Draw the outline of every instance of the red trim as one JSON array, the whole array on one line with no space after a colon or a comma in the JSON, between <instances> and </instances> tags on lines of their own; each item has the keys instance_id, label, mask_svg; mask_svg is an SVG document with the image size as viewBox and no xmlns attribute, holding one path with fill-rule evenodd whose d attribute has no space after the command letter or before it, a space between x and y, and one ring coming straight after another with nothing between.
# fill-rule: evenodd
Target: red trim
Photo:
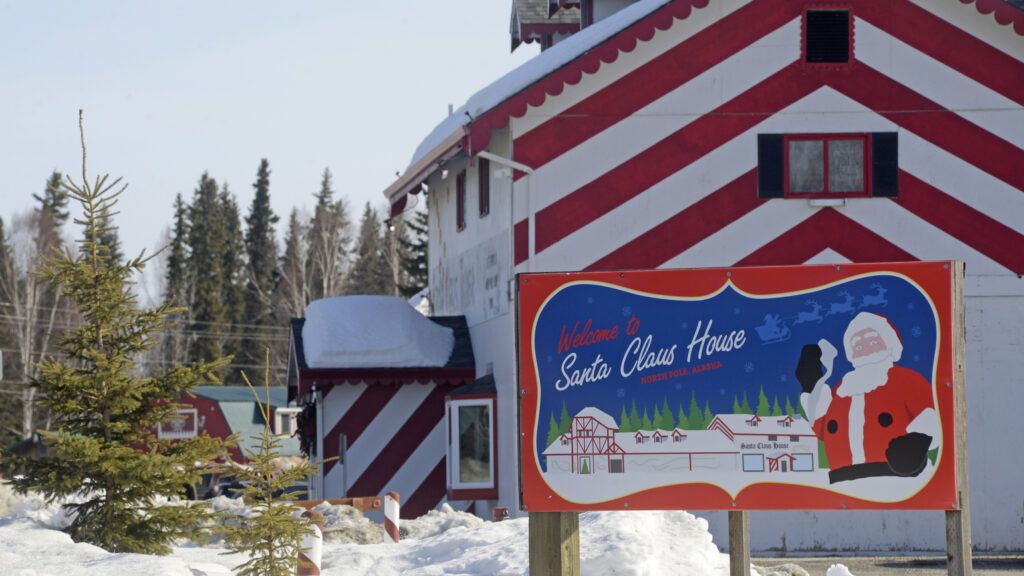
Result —
<instances>
[{"instance_id":1,"label":"red trim","mask_svg":"<svg viewBox=\"0 0 1024 576\"><path fill-rule=\"evenodd\" d=\"M402 505L400 511L400 517L410 519L419 517L438 506L445 495L445 459L443 456L438 463L414 492Z\"/></svg>"},{"instance_id":2,"label":"red trim","mask_svg":"<svg viewBox=\"0 0 1024 576\"><path fill-rule=\"evenodd\" d=\"M765 199L757 198L757 169L753 169L659 224L651 228L633 240L586 267L585 270L609 270L629 268L656 268L764 203Z\"/></svg>"},{"instance_id":3,"label":"red trim","mask_svg":"<svg viewBox=\"0 0 1024 576\"><path fill-rule=\"evenodd\" d=\"M497 487L488 489L457 489L449 488L447 491L447 498L449 501L472 500L495 500L499 498Z\"/></svg>"},{"instance_id":4,"label":"red trim","mask_svg":"<svg viewBox=\"0 0 1024 576\"><path fill-rule=\"evenodd\" d=\"M831 208L823 208L818 212L737 262L735 266L781 265L794 265L803 263L827 248L833 248L856 263L879 262L915 261L919 259L874 232Z\"/></svg>"},{"instance_id":5,"label":"red trim","mask_svg":"<svg viewBox=\"0 0 1024 576\"><path fill-rule=\"evenodd\" d=\"M831 76L827 84L869 109L999 179L1024 192L1024 170L1020 169L1024 161L1024 154L1021 149L983 129L894 80L866 66L858 66L856 74Z\"/></svg>"},{"instance_id":6,"label":"red trim","mask_svg":"<svg viewBox=\"0 0 1024 576\"><path fill-rule=\"evenodd\" d=\"M490 400L491 444L492 451L491 458L493 464L492 487L468 489L451 487L451 478L446 480L448 500L494 500L498 498L499 482L499 465L500 461L499 454L497 404L497 394L487 394L473 394L461 396L448 396L447 400L472 400L477 399ZM451 420L451 414L446 405L446 419L448 444L446 450L447 455L452 455Z\"/></svg>"},{"instance_id":7,"label":"red trim","mask_svg":"<svg viewBox=\"0 0 1024 576\"><path fill-rule=\"evenodd\" d=\"M854 28L855 16L851 5L843 3L814 2L808 5L801 15L801 54L800 59L806 67L829 70L841 70L848 69L855 61L854 49L855 45L854 38ZM807 15L808 11L846 11L848 16L848 53L846 62L834 62L820 63L807 61Z\"/></svg>"},{"instance_id":8,"label":"red trim","mask_svg":"<svg viewBox=\"0 0 1024 576\"><path fill-rule=\"evenodd\" d=\"M422 441L444 417L444 397L452 389L438 384L416 408L408 419L403 423L395 422L396 426L402 424L394 436L353 483L349 489L350 494L377 494L387 488L386 484L418 447ZM353 445L356 441L350 440L349 445ZM356 410L354 405L350 411Z\"/></svg>"},{"instance_id":9,"label":"red trim","mask_svg":"<svg viewBox=\"0 0 1024 576\"><path fill-rule=\"evenodd\" d=\"M816 134L785 134L783 140L783 150L784 198L808 199L817 198L860 198L871 197L871 147L869 134L829 133L818 133ZM790 192L789 169L789 145L790 141L823 141L824 145L823 153L824 171L823 192ZM829 156L828 143L833 140L860 140L862 144L862 155L863 173L862 178L863 190L858 192L830 192L829 187Z\"/></svg>"},{"instance_id":10,"label":"red trim","mask_svg":"<svg viewBox=\"0 0 1024 576\"><path fill-rule=\"evenodd\" d=\"M782 109L806 96L822 85L819 75L804 73L799 62L794 62L761 83L707 114L702 116L623 163L536 213L535 252L540 252L648 189L662 180L704 157L709 152L733 139Z\"/></svg>"},{"instance_id":11,"label":"red trim","mask_svg":"<svg viewBox=\"0 0 1024 576\"><path fill-rule=\"evenodd\" d=\"M1024 11L1012 5L1006 0L959 0L965 4L974 3L975 7L979 13L987 15L994 12L995 21L1002 25L1007 25L1012 24L1014 29L1017 34L1024 36Z\"/></svg>"},{"instance_id":12,"label":"red trim","mask_svg":"<svg viewBox=\"0 0 1024 576\"><path fill-rule=\"evenodd\" d=\"M799 14L802 6L799 2L775 2L770 10L765 10L762 3L754 2L739 9L592 95L523 135L516 138L513 145L515 159L527 165L538 168L708 70L789 22ZM596 64L586 72L596 72ZM538 105L544 100L539 99L531 104Z\"/></svg>"},{"instance_id":13,"label":"red trim","mask_svg":"<svg viewBox=\"0 0 1024 576\"><path fill-rule=\"evenodd\" d=\"M1024 83L1019 80L1024 77L1024 63L907 0L892 0L888 2L870 2L859 5L857 15L878 28L990 89L1020 104L1024 104Z\"/></svg>"},{"instance_id":14,"label":"red trim","mask_svg":"<svg viewBox=\"0 0 1024 576\"><path fill-rule=\"evenodd\" d=\"M363 391L351 407L331 429L322 440L322 449L320 453L326 456L338 456L340 448L339 443L339 435L345 433L349 448L353 445L377 415L397 393L399 389L397 386L370 387ZM324 475L326 476L333 468L337 464L337 460L331 460L324 463Z\"/></svg>"},{"instance_id":15,"label":"red trim","mask_svg":"<svg viewBox=\"0 0 1024 576\"><path fill-rule=\"evenodd\" d=\"M443 383L447 382L459 385L471 382L475 379L475 368L459 368L428 367L424 368L355 368L339 369L305 369L299 371L299 397L305 396L315 386L325 394L336 385L352 385L364 382L369 386L393 386L431 382Z\"/></svg>"},{"instance_id":16,"label":"red trim","mask_svg":"<svg viewBox=\"0 0 1024 576\"><path fill-rule=\"evenodd\" d=\"M902 207L1019 275L1024 273L1024 237L1014 230L908 173L900 171L900 197L894 201Z\"/></svg>"},{"instance_id":17,"label":"red trim","mask_svg":"<svg viewBox=\"0 0 1024 576\"><path fill-rule=\"evenodd\" d=\"M514 264L518 265L526 261L529 255L529 240L528 236L529 230L528 220L524 219L514 225Z\"/></svg>"}]
</instances>

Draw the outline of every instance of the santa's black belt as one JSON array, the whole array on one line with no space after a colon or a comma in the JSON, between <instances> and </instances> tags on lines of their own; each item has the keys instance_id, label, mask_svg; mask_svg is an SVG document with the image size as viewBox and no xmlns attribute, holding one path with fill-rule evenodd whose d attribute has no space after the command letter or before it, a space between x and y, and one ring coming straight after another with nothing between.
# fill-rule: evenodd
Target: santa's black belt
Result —
<instances>
[{"instance_id":1,"label":"santa's black belt","mask_svg":"<svg viewBox=\"0 0 1024 576\"><path fill-rule=\"evenodd\" d=\"M856 464L836 469L829 472L830 483L835 483L869 477L888 476L897 476L887 462L867 462L869 463Z\"/></svg>"}]
</instances>

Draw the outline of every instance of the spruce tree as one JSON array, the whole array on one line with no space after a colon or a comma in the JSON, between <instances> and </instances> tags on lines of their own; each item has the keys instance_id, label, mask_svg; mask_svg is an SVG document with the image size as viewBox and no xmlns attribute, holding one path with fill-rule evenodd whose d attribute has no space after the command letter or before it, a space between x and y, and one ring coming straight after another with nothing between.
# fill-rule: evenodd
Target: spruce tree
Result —
<instances>
[{"instance_id":1,"label":"spruce tree","mask_svg":"<svg viewBox=\"0 0 1024 576\"><path fill-rule=\"evenodd\" d=\"M630 426L632 431L637 431L641 429L643 423L641 419L637 407L635 399L632 403L630 414Z\"/></svg>"},{"instance_id":2,"label":"spruce tree","mask_svg":"<svg viewBox=\"0 0 1024 576\"><path fill-rule=\"evenodd\" d=\"M732 414L739 414L743 413L743 409L739 402L738 396L734 394L734 400L732 406Z\"/></svg>"},{"instance_id":3,"label":"spruce tree","mask_svg":"<svg viewBox=\"0 0 1024 576\"><path fill-rule=\"evenodd\" d=\"M269 192L269 162L263 158L258 168L256 181L253 186L255 192L246 221L245 243L247 258L244 313L242 323L247 325L242 343L241 364L258 364L262 356L262 351L274 341L269 339L276 322L273 317L272 298L279 274L277 264L277 247L274 225L279 219L271 210Z\"/></svg>"},{"instance_id":4,"label":"spruce tree","mask_svg":"<svg viewBox=\"0 0 1024 576\"><path fill-rule=\"evenodd\" d=\"M754 414L749 404L749 403L746 391L743 391L742 402L740 406L741 412L745 414Z\"/></svg>"},{"instance_id":5,"label":"spruce tree","mask_svg":"<svg viewBox=\"0 0 1024 576\"><path fill-rule=\"evenodd\" d=\"M393 280L391 272L383 253L383 243L381 237L380 223L376 211L367 203L365 207L361 222L355 250L355 259L348 277L348 283L347 292L353 294L369 294L388 295L393 294Z\"/></svg>"},{"instance_id":6,"label":"spruce tree","mask_svg":"<svg viewBox=\"0 0 1024 576\"><path fill-rule=\"evenodd\" d=\"M667 431L673 430L676 426L676 422L667 402L667 397L664 397L661 413L662 420L660 428Z\"/></svg>"},{"instance_id":7,"label":"spruce tree","mask_svg":"<svg viewBox=\"0 0 1024 576\"><path fill-rule=\"evenodd\" d=\"M246 246L241 226L239 209L234 196L225 182L218 196L220 212L220 241L221 275L220 284L221 296L225 310L225 321L228 326L227 334L223 336L222 346L224 354L240 358L242 345L241 330L237 325L242 323L245 312L245 262L244 257Z\"/></svg>"},{"instance_id":8,"label":"spruce tree","mask_svg":"<svg viewBox=\"0 0 1024 576\"><path fill-rule=\"evenodd\" d=\"M786 398L785 406L784 410L786 415L793 416L796 414L793 406L790 400L789 395Z\"/></svg>"},{"instance_id":9,"label":"spruce tree","mask_svg":"<svg viewBox=\"0 0 1024 576\"><path fill-rule=\"evenodd\" d=\"M774 398L771 414L773 416L783 416L783 411L779 403L777 395Z\"/></svg>"},{"instance_id":10,"label":"spruce tree","mask_svg":"<svg viewBox=\"0 0 1024 576\"><path fill-rule=\"evenodd\" d=\"M12 253L8 243L3 219L0 217L0 349L7 350L15 350L15 342L16 332L12 323L2 320L3 317L9 317L14 315L13 307L3 295L7 292L5 287L12 286L11 282L15 280ZM17 402L11 401L0 402L0 446L8 446L20 439L19 431L21 424L21 413ZM16 375L15 354L3 354L1 370L8 381L17 381L21 379L20 373Z\"/></svg>"},{"instance_id":11,"label":"spruce tree","mask_svg":"<svg viewBox=\"0 0 1024 576\"><path fill-rule=\"evenodd\" d=\"M68 220L70 213L67 208L69 202L67 193L62 185L63 175L55 169L48 180L42 195L33 194L33 198L40 203L40 208L45 211L49 212L55 224L58 228L64 225Z\"/></svg>"},{"instance_id":12,"label":"spruce tree","mask_svg":"<svg viewBox=\"0 0 1024 576\"><path fill-rule=\"evenodd\" d=\"M678 407L678 427L685 430L690 428L689 420L687 417L681 402Z\"/></svg>"},{"instance_id":13,"label":"spruce tree","mask_svg":"<svg viewBox=\"0 0 1024 576\"><path fill-rule=\"evenodd\" d=\"M571 428L571 420L564 400L562 404L561 413L559 427L559 432L564 434L565 433L569 433Z\"/></svg>"},{"instance_id":14,"label":"spruce tree","mask_svg":"<svg viewBox=\"0 0 1024 576\"><path fill-rule=\"evenodd\" d=\"M63 504L74 516L67 530L75 541L86 541L113 552L168 553L175 538L190 535L209 515L204 506L157 504L159 498L176 496L186 486L196 483L204 470L196 463L209 463L224 452L222 441L203 435L187 440L160 440L153 430L175 418L178 400L222 365L223 361L171 367L149 375L138 373L136 359L155 344L154 334L165 327L170 306L166 304L150 310L138 309L132 278L143 269L148 259L142 255L122 263L112 259L110 248L100 242L104 223L124 186L104 175L90 183L86 174L84 143L81 184L65 179L60 186L83 207L82 225L87 230L77 255L67 251L49 260L40 273L69 296L81 312L81 325L67 330L60 341L61 359L51 356L40 361L38 377L33 382L40 392L42 405L50 411L56 432L41 432L49 451L48 459L7 458L6 467L23 471L10 481L18 492L37 491L51 501L79 494L81 502Z\"/></svg>"},{"instance_id":15,"label":"spruce tree","mask_svg":"<svg viewBox=\"0 0 1024 576\"><path fill-rule=\"evenodd\" d=\"M759 391L759 398L756 413L759 416L770 416L771 412L771 407L768 399L765 393L762 385Z\"/></svg>"},{"instance_id":16,"label":"spruce tree","mask_svg":"<svg viewBox=\"0 0 1024 576\"><path fill-rule=\"evenodd\" d=\"M266 400L260 398L247 376L243 373L242 378L255 396L264 425L262 433L252 439L258 442L256 449L245 453L249 466L236 469L236 477L243 485L242 496L251 508L251 512L240 517L239 525L224 527L225 542L229 551L249 555L251 559L235 567L237 576L291 576L296 573L298 553L302 550L302 539L313 532L311 520L296 515L295 506L291 503L298 495L286 489L305 480L316 471L308 461L303 460L301 464L283 469L278 465L281 439L271 430L270 381L269 348L266 354L263 391Z\"/></svg>"},{"instance_id":17,"label":"spruce tree","mask_svg":"<svg viewBox=\"0 0 1024 576\"><path fill-rule=\"evenodd\" d=\"M621 411L619 423L619 432L632 432L629 421L629 417L624 404Z\"/></svg>"},{"instance_id":18,"label":"spruce tree","mask_svg":"<svg viewBox=\"0 0 1024 576\"><path fill-rule=\"evenodd\" d=\"M704 416L703 423L701 428L707 428L710 424L713 418L713 416L710 410L709 403L706 401L704 409Z\"/></svg>"},{"instance_id":19,"label":"spruce tree","mask_svg":"<svg viewBox=\"0 0 1024 576\"><path fill-rule=\"evenodd\" d=\"M691 401L689 407L689 412L688 421L690 428L696 430L703 429L706 425L703 419L699 404L698 403L695 391L691 392Z\"/></svg>"},{"instance_id":20,"label":"spruce tree","mask_svg":"<svg viewBox=\"0 0 1024 576\"><path fill-rule=\"evenodd\" d=\"M209 360L223 355L222 339L228 316L222 292L223 272L222 274L223 226L220 217L222 213L216 181L205 173L201 177L188 210L188 236L189 254L188 269L192 276L193 295L191 312L192 322L191 330L194 335L188 355L191 360Z\"/></svg>"},{"instance_id":21,"label":"spruce tree","mask_svg":"<svg viewBox=\"0 0 1024 576\"><path fill-rule=\"evenodd\" d=\"M348 247L351 240L351 224L344 199L333 200L332 173L325 167L321 180L320 190L316 195L316 204L306 237L308 244L308 271L310 295L311 300L340 295L344 291L345 269L348 259ZM379 222L376 227L378 241L374 248L379 247Z\"/></svg>"},{"instance_id":22,"label":"spruce tree","mask_svg":"<svg viewBox=\"0 0 1024 576\"><path fill-rule=\"evenodd\" d=\"M659 406L655 403L654 411L654 415L652 421L652 425L653 429L662 429L662 415Z\"/></svg>"},{"instance_id":23,"label":"spruce tree","mask_svg":"<svg viewBox=\"0 0 1024 576\"><path fill-rule=\"evenodd\" d=\"M404 256L402 264L404 272L405 281L400 287L400 291L403 296L408 298L416 294L428 285L428 269L429 265L428 254L428 213L424 210L419 210L414 213L412 218L404 220L409 235L402 243L404 250Z\"/></svg>"},{"instance_id":24,"label":"spruce tree","mask_svg":"<svg viewBox=\"0 0 1024 576\"><path fill-rule=\"evenodd\" d=\"M299 216L297 210L293 209L289 217L284 244L284 249L280 263L280 276L275 295L275 306L280 316L278 322L286 322L289 318L303 316L306 305L311 301L309 274L309 252L306 240L306 229Z\"/></svg>"},{"instance_id":25,"label":"spruce tree","mask_svg":"<svg viewBox=\"0 0 1024 576\"><path fill-rule=\"evenodd\" d=\"M653 431L653 423L649 417L645 406L643 413L641 424L641 429L647 431Z\"/></svg>"}]
</instances>

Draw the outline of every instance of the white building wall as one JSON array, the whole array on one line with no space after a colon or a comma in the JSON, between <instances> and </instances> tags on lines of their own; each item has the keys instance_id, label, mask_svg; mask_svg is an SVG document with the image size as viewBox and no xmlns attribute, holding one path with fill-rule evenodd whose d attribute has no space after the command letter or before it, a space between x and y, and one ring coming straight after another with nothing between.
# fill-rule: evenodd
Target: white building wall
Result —
<instances>
[{"instance_id":1,"label":"white building wall","mask_svg":"<svg viewBox=\"0 0 1024 576\"><path fill-rule=\"evenodd\" d=\"M967 378L970 484L974 543L984 549L1020 549L1024 544L1024 501L1020 489L1024 466L1017 445L1024 432L1017 401L1024 371L1024 281L977 251L884 199L851 200L837 210L921 259L963 258L967 263ZM917 177L975 206L1020 233L1024 230L1024 198L1014 189L826 87L752 130L576 232L516 269L521 272L581 269L648 228L637 223L649 217L651 226L756 165L756 132L825 132L892 130L900 131L900 166ZM501 505L516 510L516 427L514 307L491 313L473 300L476 288L452 288L452 281L475 287L476 272L455 265L452 259L498 237L510 259L509 210L512 179L492 177L490 217L478 218L474 167L467 172L467 230L455 232L454 175L467 161L449 162L449 179L431 178L431 289L436 314L468 314L479 374L492 367L497 383ZM650 106L652 111L686 113L641 115L623 121L515 184L514 216L518 222L653 143L651 132L663 133L671 122L686 122L732 98L799 56L799 20L789 23L761 47L751 47ZM938 550L945 546L942 512L816 512L754 512L751 523L753 549ZM803 200L772 200L669 261L667 267L729 265L819 211ZM512 135L521 135L667 49L675 38L691 36L744 2L728 0L674 24L602 68L512 122ZM956 108L964 101L988 101L992 95L973 82L938 67L898 42L889 42L859 21L865 41L856 50L882 73L906 80L910 87ZM1024 142L1023 112L1018 107L974 113L973 121L1017 145ZM725 513L708 513L717 542L727 543ZM512 156L508 131L493 137L490 151L505 157ZM840 263L846 259L828 249L809 262ZM618 10L627 0L597 0L594 9ZM1024 58L1024 47L1015 36L1010 52ZM433 289L442 285L451 297L443 300ZM928 78L942 77L941 88L928 85ZM501 277L507 290L510 275Z\"/></svg>"},{"instance_id":2,"label":"white building wall","mask_svg":"<svg viewBox=\"0 0 1024 576\"><path fill-rule=\"evenodd\" d=\"M593 0L593 22L597 22L634 3L637 0Z\"/></svg>"}]
</instances>

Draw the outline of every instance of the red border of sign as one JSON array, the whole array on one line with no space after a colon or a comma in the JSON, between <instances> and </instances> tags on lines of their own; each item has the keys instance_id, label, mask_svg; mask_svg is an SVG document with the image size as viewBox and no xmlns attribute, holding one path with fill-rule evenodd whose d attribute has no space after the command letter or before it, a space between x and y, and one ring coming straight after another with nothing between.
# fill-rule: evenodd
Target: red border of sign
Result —
<instances>
[{"instance_id":1,"label":"red border of sign","mask_svg":"<svg viewBox=\"0 0 1024 576\"><path fill-rule=\"evenodd\" d=\"M649 510L681 509L724 510L898 509L917 510L957 510L955 426L963 425L954 422L954 340L952 332L954 308L953 262L910 262L893 263L700 269L521 274L517 276L517 371L519 379L520 477L520 507L526 511ZM943 436L943 445L934 475L922 489L908 499L896 502L880 502L862 499L822 488L770 483L761 483L744 488L734 498L722 488L706 483L679 484L650 489L599 503L574 503L560 496L544 481L535 457L535 431L538 414L538 387L533 367L532 332L536 315L547 298L566 284L582 281L599 281L634 290L674 296L701 296L715 292L727 282L748 293L773 294L812 289L871 272L889 272L904 275L917 283L933 302L938 314L939 340L934 384Z\"/></svg>"}]
</instances>

